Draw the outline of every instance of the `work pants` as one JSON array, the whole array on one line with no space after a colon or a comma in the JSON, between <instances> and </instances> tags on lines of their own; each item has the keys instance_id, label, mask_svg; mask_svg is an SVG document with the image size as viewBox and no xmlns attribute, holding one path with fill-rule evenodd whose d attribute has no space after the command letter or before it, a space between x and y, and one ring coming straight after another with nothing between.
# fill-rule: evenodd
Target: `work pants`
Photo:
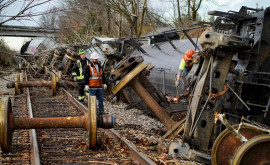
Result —
<instances>
[{"instance_id":1,"label":"work pants","mask_svg":"<svg viewBox=\"0 0 270 165\"><path fill-rule=\"evenodd\" d=\"M103 93L103 89L101 88L90 88L89 91L90 96L96 96L96 97L98 101L99 113L104 113L104 107L103 100L104 98Z\"/></svg>"},{"instance_id":2,"label":"work pants","mask_svg":"<svg viewBox=\"0 0 270 165\"><path fill-rule=\"evenodd\" d=\"M84 84L85 83L81 82L76 83L78 84L78 89L79 93L78 100L80 101L84 100L85 96L84 91Z\"/></svg>"}]
</instances>

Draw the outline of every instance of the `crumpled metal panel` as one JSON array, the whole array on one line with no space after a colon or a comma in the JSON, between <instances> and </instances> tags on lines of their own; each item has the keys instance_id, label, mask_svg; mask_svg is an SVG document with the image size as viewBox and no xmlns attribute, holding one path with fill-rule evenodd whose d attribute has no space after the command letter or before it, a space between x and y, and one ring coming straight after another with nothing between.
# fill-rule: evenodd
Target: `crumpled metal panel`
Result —
<instances>
[{"instance_id":1,"label":"crumpled metal panel","mask_svg":"<svg viewBox=\"0 0 270 165\"><path fill-rule=\"evenodd\" d=\"M150 76L148 77L151 82L159 89L165 94L169 93L169 95L177 96L177 92L175 86L175 77L179 69L179 65L182 57L184 56L185 52L189 49L194 49L194 47L190 41L188 40L175 40L171 42L175 45L176 49L175 49L171 46L169 42L165 42L157 43L161 50L160 50L154 45L145 45L141 46L147 53L148 54L144 54L137 50L136 50L130 55L133 56L143 56L145 64L151 62L155 67L155 68L151 70ZM184 83L182 80L180 83L179 95L183 93ZM192 40L196 43L196 38ZM198 46L201 48L199 44Z\"/></svg>"}]
</instances>

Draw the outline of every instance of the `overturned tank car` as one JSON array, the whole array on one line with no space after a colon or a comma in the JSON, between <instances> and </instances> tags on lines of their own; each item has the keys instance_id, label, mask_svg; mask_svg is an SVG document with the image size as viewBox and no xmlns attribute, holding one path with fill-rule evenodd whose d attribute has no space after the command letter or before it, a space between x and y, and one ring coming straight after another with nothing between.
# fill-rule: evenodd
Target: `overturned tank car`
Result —
<instances>
[{"instance_id":1,"label":"overturned tank car","mask_svg":"<svg viewBox=\"0 0 270 165\"><path fill-rule=\"evenodd\" d=\"M208 15L213 15L217 17L211 28L204 31L200 36L199 42L201 47L197 46L196 39L191 39L184 41L179 40L171 41L166 35L162 34L168 42L158 42L158 40L153 40L153 36L148 37L151 44L141 45L131 42L132 47L131 56L113 65L109 65L111 69L118 69L125 66L127 70L119 69L124 72L117 72L112 79L116 81L116 87L123 87L124 85L117 85L117 80L124 84L130 83L121 81L130 79L120 74L134 73L130 67L121 62L130 63L131 68L133 64L142 70L146 68L150 73L150 82L160 89L165 96L168 92L174 95L178 95L178 90L173 87L174 83L174 77L177 72L179 62L185 51L191 48L200 50L198 54L201 59L193 67L188 76L192 78L192 88L188 91L189 99L187 103L187 115L181 142L172 143L169 149L169 154L172 156L185 158L205 163L220 164L241 164L270 163L269 155L270 151L269 119L270 93L270 52L269 41L270 7L264 10L250 8L243 6L239 12L230 11L230 12L211 11ZM141 65L141 61L150 62L156 67L148 67L151 65ZM164 99L158 102L168 112L173 114L164 105ZM130 85L134 88L136 88L135 80ZM135 94L130 94L129 98L134 98ZM115 88L112 90L118 92L119 89ZM142 83L142 87L148 87ZM143 60L139 61L142 56ZM138 77L138 81L142 82ZM183 93L183 89L179 93ZM141 93L141 98L144 97ZM137 75L130 75L134 77Z\"/></svg>"},{"instance_id":2,"label":"overturned tank car","mask_svg":"<svg viewBox=\"0 0 270 165\"><path fill-rule=\"evenodd\" d=\"M183 142L171 144L170 149L170 155L182 157L206 163L219 164L265 164L270 163L270 145L269 124L270 86L270 49L269 41L270 7L264 10L250 8L243 6L239 12L228 12L212 11L207 14L217 16L214 26L211 29L204 31L200 37L200 42L202 49L199 54L203 61L199 74L197 78L188 108L188 112L183 135Z\"/></svg>"}]
</instances>

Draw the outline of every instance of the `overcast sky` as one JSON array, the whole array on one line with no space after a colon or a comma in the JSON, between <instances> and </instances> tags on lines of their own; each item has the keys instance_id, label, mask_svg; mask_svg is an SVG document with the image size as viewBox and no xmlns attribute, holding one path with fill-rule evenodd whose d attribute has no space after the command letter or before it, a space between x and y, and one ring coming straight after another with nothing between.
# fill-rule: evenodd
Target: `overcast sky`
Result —
<instances>
[{"instance_id":1,"label":"overcast sky","mask_svg":"<svg viewBox=\"0 0 270 165\"><path fill-rule=\"evenodd\" d=\"M226 12L230 10L237 11L239 11L242 6L246 6L252 8L256 8L258 3L258 7L261 8L262 6L265 8L269 6L270 6L270 0L208 0L204 0L202 4L200 10L199 8L199 13L202 18L206 18L209 17L207 13L209 12L207 11L217 10ZM159 8L165 11L166 11L165 16L170 17L173 13L173 6L171 2L173 0L150 0L152 4L153 8ZM217 3L217 5L207 2L210 1L216 1ZM180 1L180 5L182 5L186 2L181 2L181 0ZM162 5L162 9L161 7Z\"/></svg>"},{"instance_id":2,"label":"overcast sky","mask_svg":"<svg viewBox=\"0 0 270 165\"><path fill-rule=\"evenodd\" d=\"M203 18L207 18L208 16L207 12L212 10L229 11L227 10L239 11L239 9L243 6L247 6L252 8L256 8L258 3L259 8L263 6L265 8L269 6L270 6L270 0L213 0L211 1L216 1L219 5L215 5L212 3L207 2L212 0L204 0L200 9L199 8L199 12L202 17ZM171 2L174 0L149 0L149 3L150 1L152 7L158 9L162 10L164 12L165 16L169 18L173 13L173 7ZM23 0L18 0L18 1L8 8L0 13L3 15L13 15L21 9ZM7 24L13 25L28 26L39 26L38 23L39 17L34 17L34 20L28 21L20 21L22 22L15 21L11 21ZM41 12L47 10L56 5L61 5L58 0L53 0L53 2L37 7L32 10L32 12ZM183 0L180 0L180 5L184 4ZM35 2L37 3L43 1L41 0L36 0Z\"/></svg>"}]
</instances>

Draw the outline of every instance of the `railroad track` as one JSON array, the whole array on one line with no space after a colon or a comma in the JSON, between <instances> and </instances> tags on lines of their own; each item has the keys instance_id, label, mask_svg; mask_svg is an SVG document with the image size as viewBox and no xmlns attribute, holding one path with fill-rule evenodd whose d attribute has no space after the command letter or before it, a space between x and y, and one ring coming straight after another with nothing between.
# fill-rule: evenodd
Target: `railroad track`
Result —
<instances>
[{"instance_id":1,"label":"railroad track","mask_svg":"<svg viewBox=\"0 0 270 165\"><path fill-rule=\"evenodd\" d=\"M132 164L136 163L145 164L155 164L153 161L140 152L138 152L136 147L123 137L122 139L123 131L122 129L119 134L116 130L111 129L111 130L98 129L96 147L94 150L89 150L88 147L91 142L89 139L89 132L82 128L55 128L51 129L37 129L36 132L34 130L20 129L14 131L12 137L11 152L1 152L0 156L1 164L82 164L87 164L91 163L96 164ZM12 104L12 113L14 117L37 118L51 118L56 117L60 118L81 116L85 114L87 110L85 106L75 100L68 91L60 88L55 96L51 96L51 94L46 87L41 87L26 89L26 93L22 95L13 97L11 100ZM132 136L125 136L130 139L136 143L137 140L132 139ZM5 109L1 103L1 110ZM149 147L152 152L154 150ZM30 114L29 110L33 112Z\"/></svg>"}]
</instances>

